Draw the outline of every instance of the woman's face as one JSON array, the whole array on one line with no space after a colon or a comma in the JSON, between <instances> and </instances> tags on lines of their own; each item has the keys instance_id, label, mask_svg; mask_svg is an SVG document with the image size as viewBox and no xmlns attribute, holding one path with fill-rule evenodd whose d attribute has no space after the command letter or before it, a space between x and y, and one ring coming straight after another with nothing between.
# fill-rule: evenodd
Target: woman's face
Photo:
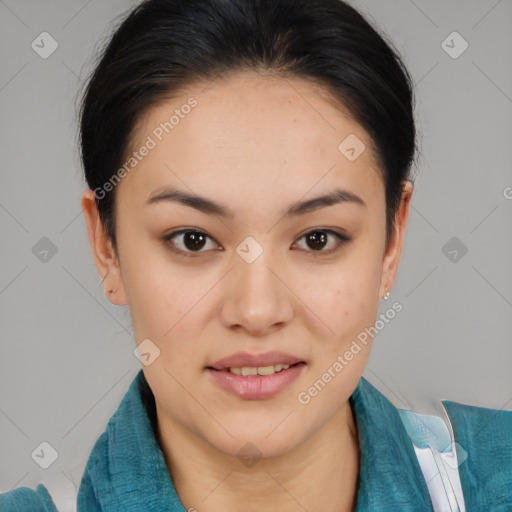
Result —
<instances>
[{"instance_id":1,"label":"woman's face","mask_svg":"<svg viewBox=\"0 0 512 512\"><path fill-rule=\"evenodd\" d=\"M370 352L371 337L362 335L375 323L379 298L392 287L401 249L403 230L398 227L389 246L385 247L385 187L372 154L368 134L339 108L334 100L306 81L282 79L246 72L191 88L176 98L153 108L138 126L132 150L137 152L116 189L116 218L119 261L101 268L111 276L112 303L130 305L136 344L142 343L143 370L155 396L160 422L197 437L226 454L235 455L249 441L265 456L283 454L313 436L346 404L363 371ZM218 361L241 352L251 357L281 352L256 362L228 362L219 366L268 366L290 360L304 363L269 376L238 376L229 371L211 370ZM179 202L171 191L204 199ZM307 391L321 379L316 391ZM401 215L405 225L407 207ZM329 196L331 201L313 199Z\"/></svg>"}]
</instances>

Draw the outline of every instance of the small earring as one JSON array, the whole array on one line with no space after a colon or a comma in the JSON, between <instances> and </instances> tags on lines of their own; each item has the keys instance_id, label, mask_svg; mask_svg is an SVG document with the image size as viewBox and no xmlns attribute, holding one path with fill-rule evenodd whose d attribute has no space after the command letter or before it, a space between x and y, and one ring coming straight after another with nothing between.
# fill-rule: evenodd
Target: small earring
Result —
<instances>
[{"instance_id":1,"label":"small earring","mask_svg":"<svg viewBox=\"0 0 512 512\"><path fill-rule=\"evenodd\" d=\"M390 294L390 293L391 292L387 291L384 296L379 300L383 301L381 300L387 300L389 298Z\"/></svg>"},{"instance_id":2,"label":"small earring","mask_svg":"<svg viewBox=\"0 0 512 512\"><path fill-rule=\"evenodd\" d=\"M113 290L109 290L110 295L111 294L114 294L116 291L116 289L111 289Z\"/></svg>"}]
</instances>

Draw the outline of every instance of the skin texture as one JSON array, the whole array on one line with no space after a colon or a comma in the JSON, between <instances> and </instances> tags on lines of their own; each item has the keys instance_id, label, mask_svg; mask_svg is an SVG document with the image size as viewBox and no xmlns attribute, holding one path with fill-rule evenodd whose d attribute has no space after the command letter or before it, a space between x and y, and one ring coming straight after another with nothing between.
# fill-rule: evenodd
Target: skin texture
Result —
<instances>
[{"instance_id":1,"label":"skin texture","mask_svg":"<svg viewBox=\"0 0 512 512\"><path fill-rule=\"evenodd\" d=\"M143 370L156 399L160 443L181 502L200 511L279 510L353 510L360 459L356 426L348 400L365 368L372 340L306 406L296 398L326 372L364 329L375 324L379 298L392 288L400 259L413 183L406 182L391 241L385 246L385 187L370 148L371 138L326 91L303 79L289 79L243 71L209 83L192 85L173 99L157 105L138 124L132 149L139 147L159 124L193 96L199 104L116 186L117 255L99 219L92 191L83 192L82 204L93 254L108 298L113 304L129 305L137 344L148 337L160 350L160 356ZM299 357L308 363L299 378L276 396L262 400L240 399L218 387L204 367L240 350L258 355L276 349ZM212 199L234 210L234 218L224 218L169 201L145 204L151 194L168 185ZM283 218L282 211L295 202L323 195L339 186L364 200L365 206L347 202L325 207L294 218ZM210 237L190 258L177 255L170 246L189 254L194 248L181 236L166 242L163 236L183 227L202 231ZM353 238L343 245L331 234L324 246L308 244L305 234L326 227ZM355 161L349 161L337 148L349 134L355 134L367 147ZM235 249L248 236L252 236L264 251L252 264L243 260ZM236 453L250 441L262 456L251 468L242 463Z\"/></svg>"}]
</instances>

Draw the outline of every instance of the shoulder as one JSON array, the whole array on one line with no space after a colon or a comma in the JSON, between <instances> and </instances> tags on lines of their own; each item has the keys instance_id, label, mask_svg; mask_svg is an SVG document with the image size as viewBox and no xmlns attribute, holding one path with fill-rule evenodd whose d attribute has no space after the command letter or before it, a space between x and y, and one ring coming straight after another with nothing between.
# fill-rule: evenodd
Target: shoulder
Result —
<instances>
[{"instance_id":1,"label":"shoulder","mask_svg":"<svg viewBox=\"0 0 512 512\"><path fill-rule=\"evenodd\" d=\"M466 405L450 401L442 401L447 412L453 431L455 439L471 456L468 460L468 464L477 464L480 472L490 473L498 470L507 474L510 479L510 489L512 489L512 411Z\"/></svg>"},{"instance_id":2,"label":"shoulder","mask_svg":"<svg viewBox=\"0 0 512 512\"><path fill-rule=\"evenodd\" d=\"M460 435L464 435L469 438L479 437L481 442L491 441L484 438L490 434L495 442L508 441L512 441L512 411L473 406L458 403L452 401L444 400L442 402L449 416L453 426L454 431L458 431ZM508 456L512 456L511 451Z\"/></svg>"},{"instance_id":3,"label":"shoulder","mask_svg":"<svg viewBox=\"0 0 512 512\"><path fill-rule=\"evenodd\" d=\"M491 510L498 512L512 511L512 412L508 411L467 405L445 400L442 403L447 414L448 425L439 417L419 414L404 410L399 410L400 415L413 444L428 485L433 501L446 502L447 507L449 501L458 502L460 509L470 511L480 512Z\"/></svg>"},{"instance_id":4,"label":"shoulder","mask_svg":"<svg viewBox=\"0 0 512 512\"><path fill-rule=\"evenodd\" d=\"M502 410L465 405L449 401L442 401L448 415L453 429L455 440L467 453L465 461L459 468L462 486L471 501L479 504L473 510L495 510L512 510L512 411Z\"/></svg>"},{"instance_id":5,"label":"shoulder","mask_svg":"<svg viewBox=\"0 0 512 512\"><path fill-rule=\"evenodd\" d=\"M3 512L58 512L45 486L41 484L34 490L27 487L21 487L0 495L0 510Z\"/></svg>"},{"instance_id":6,"label":"shoulder","mask_svg":"<svg viewBox=\"0 0 512 512\"><path fill-rule=\"evenodd\" d=\"M353 395L357 410L370 411L369 418L378 417L371 430L375 434L383 423L386 430L397 434L392 437L401 442L396 445L398 451L401 445L412 445L431 498L434 511L459 509L463 512L508 512L512 511L512 411L473 406L446 400L441 401L445 411L444 417L421 414L409 410L399 409L367 381L362 379ZM381 430L380 440L386 437L386 431ZM400 419L395 422L395 414Z\"/></svg>"}]
</instances>

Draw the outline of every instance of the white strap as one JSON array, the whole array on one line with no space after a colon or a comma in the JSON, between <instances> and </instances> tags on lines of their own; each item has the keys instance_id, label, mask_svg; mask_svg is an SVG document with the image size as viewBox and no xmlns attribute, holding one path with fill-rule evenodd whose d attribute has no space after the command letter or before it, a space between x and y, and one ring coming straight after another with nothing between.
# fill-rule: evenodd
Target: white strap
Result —
<instances>
[{"instance_id":1,"label":"white strap","mask_svg":"<svg viewBox=\"0 0 512 512\"><path fill-rule=\"evenodd\" d=\"M450 430L444 421L437 416L425 415L399 409L399 413L413 444L418 461L426 482L431 499L434 512L465 512L465 506L458 468L467 454L455 443ZM457 450L461 456L458 458Z\"/></svg>"},{"instance_id":2,"label":"white strap","mask_svg":"<svg viewBox=\"0 0 512 512\"><path fill-rule=\"evenodd\" d=\"M439 452L443 464L449 480L449 488L445 489L442 478L431 449L427 448L423 449L413 445L422 471L425 479L432 502L434 512L452 512L452 510L465 512L465 506L457 466L453 467L453 463L456 458L451 455L456 452L454 447L451 453L445 453ZM454 499L455 503L458 508L453 509L450 503L449 495L450 491L453 492Z\"/></svg>"}]
</instances>

